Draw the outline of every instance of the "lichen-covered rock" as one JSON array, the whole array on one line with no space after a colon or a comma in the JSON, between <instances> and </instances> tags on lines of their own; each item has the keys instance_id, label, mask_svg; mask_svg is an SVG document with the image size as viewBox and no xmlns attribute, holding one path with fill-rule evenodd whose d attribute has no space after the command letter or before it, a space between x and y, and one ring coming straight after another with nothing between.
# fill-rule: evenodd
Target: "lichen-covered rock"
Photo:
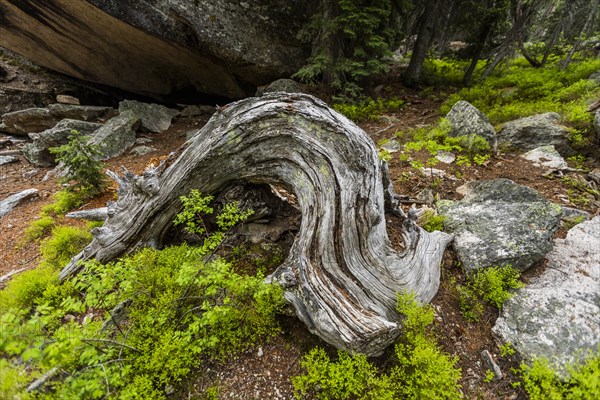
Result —
<instances>
[{"instance_id":1,"label":"lichen-covered rock","mask_svg":"<svg viewBox=\"0 0 600 400\"><path fill-rule=\"evenodd\" d=\"M479 110L467 101L461 100L456 103L447 114L446 117L451 126L450 136L465 136L478 135L486 139L492 151L496 150L497 144L496 133L494 127L490 123L487 117Z\"/></svg>"},{"instance_id":2,"label":"lichen-covered rock","mask_svg":"<svg viewBox=\"0 0 600 400\"><path fill-rule=\"evenodd\" d=\"M568 164L560 154L555 149L554 145L549 145L536 148L522 155L521 157L532 162L535 166L542 167L546 168L550 170L560 170L568 168Z\"/></svg>"},{"instance_id":3,"label":"lichen-covered rock","mask_svg":"<svg viewBox=\"0 0 600 400\"><path fill-rule=\"evenodd\" d=\"M591 220L577 225L569 231L565 239L555 239L554 248L546 257L548 265L543 273L504 304L501 314L492 331L505 342L510 342L524 358L543 357L547 358L558 368L564 367L567 363L576 362L582 359L588 351L595 351L600 341L600 215Z\"/></svg>"},{"instance_id":4,"label":"lichen-covered rock","mask_svg":"<svg viewBox=\"0 0 600 400\"><path fill-rule=\"evenodd\" d=\"M546 200L536 191L525 186L519 185L508 179L497 179L489 181L479 181L468 183L466 196L459 202L443 201L437 202L438 212L445 217L444 226L446 231L455 234L453 245L463 266L469 271L492 266L503 266L510 265L520 270L525 270L545 256L552 248L551 239L559 225L561 214L561 207Z\"/></svg>"},{"instance_id":5,"label":"lichen-covered rock","mask_svg":"<svg viewBox=\"0 0 600 400\"><path fill-rule=\"evenodd\" d=\"M136 136L135 128L140 120L140 118L133 111L129 110L121 112L118 116L111 119L94 133L91 143L97 146L101 154L101 159L104 160L121 155L129 148L135 144Z\"/></svg>"},{"instance_id":6,"label":"lichen-covered rock","mask_svg":"<svg viewBox=\"0 0 600 400\"><path fill-rule=\"evenodd\" d=\"M554 145L556 149L561 155L566 156L573 155L575 152L571 147L568 140L568 132L567 128L559 124L561 116L556 113L550 112L507 122L503 127L498 134L498 145L502 148L508 148L527 151L544 146Z\"/></svg>"},{"instance_id":7,"label":"lichen-covered rock","mask_svg":"<svg viewBox=\"0 0 600 400\"><path fill-rule=\"evenodd\" d=\"M102 126L101 124L70 119L64 119L58 123L55 127L48 129L38 133L30 133L29 136L34 142L26 144L23 148L23 155L29 162L37 166L44 167L48 167L56 165L55 156L49 152L49 148L53 147L57 147L68 143L69 136L73 130L75 130L85 135L90 135Z\"/></svg>"},{"instance_id":8,"label":"lichen-covered rock","mask_svg":"<svg viewBox=\"0 0 600 400\"><path fill-rule=\"evenodd\" d=\"M218 0L132 0L124 1L102 0L46 0L36 2L6 1L0 2L0 46L10 49L44 66L77 78L151 96L160 100L188 96L195 91L210 95L230 98L241 98L254 94L256 87L292 74L302 66L310 52L309 46L299 41L296 36L317 5L316 0L298 1L248 0L237 2Z\"/></svg>"},{"instance_id":9,"label":"lichen-covered rock","mask_svg":"<svg viewBox=\"0 0 600 400\"><path fill-rule=\"evenodd\" d=\"M178 111L161 105L145 103L131 100L125 100L119 103L119 111L122 113L126 111L130 111L140 119L141 127L151 132L158 133L168 129L171 125L173 117L180 113Z\"/></svg>"}]
</instances>

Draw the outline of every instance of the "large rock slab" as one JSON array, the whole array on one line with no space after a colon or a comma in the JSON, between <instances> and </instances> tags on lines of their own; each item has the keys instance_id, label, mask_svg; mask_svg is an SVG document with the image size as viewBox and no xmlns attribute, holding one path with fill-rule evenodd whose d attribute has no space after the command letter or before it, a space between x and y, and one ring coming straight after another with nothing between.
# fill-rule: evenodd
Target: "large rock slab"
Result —
<instances>
[{"instance_id":1,"label":"large rock slab","mask_svg":"<svg viewBox=\"0 0 600 400\"><path fill-rule=\"evenodd\" d=\"M451 126L450 136L466 136L479 135L486 139L493 152L497 147L496 131L487 118L483 113L467 101L461 100L456 103L447 114L446 117Z\"/></svg>"},{"instance_id":2,"label":"large rock slab","mask_svg":"<svg viewBox=\"0 0 600 400\"><path fill-rule=\"evenodd\" d=\"M171 125L173 117L180 113L178 111L161 105L145 103L131 100L125 100L119 103L119 111L122 113L126 111L130 111L137 116L141 124L141 127L151 132L158 133L168 129Z\"/></svg>"},{"instance_id":3,"label":"large rock slab","mask_svg":"<svg viewBox=\"0 0 600 400\"><path fill-rule=\"evenodd\" d=\"M34 132L40 132L51 128L57 124L59 119L55 116L46 108L32 108L4 114L2 118L2 125L0 125L0 131L15 135L25 136L29 133Z\"/></svg>"},{"instance_id":4,"label":"large rock slab","mask_svg":"<svg viewBox=\"0 0 600 400\"><path fill-rule=\"evenodd\" d=\"M561 207L546 200L536 191L507 179L497 179L489 181L477 181L469 183L463 200L456 202L444 200L437 203L438 212L445 217L444 230L455 234L453 245L462 264L469 271L492 266L503 266L510 265L522 271L543 258L552 248L551 238L559 225L561 214Z\"/></svg>"},{"instance_id":5,"label":"large rock slab","mask_svg":"<svg viewBox=\"0 0 600 400\"><path fill-rule=\"evenodd\" d=\"M539 147L553 145L560 154L566 156L573 155L575 152L571 147L568 140L568 129L560 124L560 115L556 113L550 112L508 122L504 125L498 134L498 144L501 148L505 148L528 151Z\"/></svg>"},{"instance_id":6,"label":"large rock slab","mask_svg":"<svg viewBox=\"0 0 600 400\"><path fill-rule=\"evenodd\" d=\"M1 217L9 213L17 206L22 202L36 194L37 194L38 190L36 189L30 189L23 191L10 196L4 200L0 200L0 217Z\"/></svg>"},{"instance_id":7,"label":"large rock slab","mask_svg":"<svg viewBox=\"0 0 600 400\"><path fill-rule=\"evenodd\" d=\"M311 49L296 38L298 32L318 3L314 0L300 2L296 1L250 0L235 2L223 0L135 0L123 1L101 0L76 0L14 1L0 1L0 46L10 49L44 66L77 78L116 87L128 91L152 96L160 100L168 98L188 96L195 91L210 95L239 98L254 94L256 87L290 75L302 67Z\"/></svg>"},{"instance_id":8,"label":"large rock slab","mask_svg":"<svg viewBox=\"0 0 600 400\"><path fill-rule=\"evenodd\" d=\"M2 118L3 125L0 130L11 134L24 136L30 133L35 133L44 131L53 127L60 121L64 119L69 119L85 121L94 121L104 116L109 115L112 109L108 107L94 106L84 106L61 104L52 104L45 108L34 108L16 111L4 114Z\"/></svg>"},{"instance_id":9,"label":"large rock slab","mask_svg":"<svg viewBox=\"0 0 600 400\"><path fill-rule=\"evenodd\" d=\"M120 115L111 119L103 126L96 131L91 139L91 143L97 146L101 154L101 159L104 160L121 155L129 148L135 144L136 136L135 128L140 120L140 118L133 111L129 110L120 113Z\"/></svg>"},{"instance_id":10,"label":"large rock slab","mask_svg":"<svg viewBox=\"0 0 600 400\"><path fill-rule=\"evenodd\" d=\"M69 136L73 130L75 130L85 135L90 135L102 126L101 124L70 119L64 119L58 123L55 127L48 129L38 133L30 133L29 136L34 142L26 144L23 148L23 154L28 161L36 166L45 167L50 167L56 165L55 156L49 152L49 148L53 147L57 147L68 143Z\"/></svg>"},{"instance_id":11,"label":"large rock slab","mask_svg":"<svg viewBox=\"0 0 600 400\"><path fill-rule=\"evenodd\" d=\"M542 275L534 279L531 284L521 289L509 300L503 306L502 312L492 331L505 342L510 342L524 358L546 357L557 367L564 367L567 363L576 362L582 359L587 351L595 351L600 341L600 215L593 219L577 225L569 231L565 239L555 239L554 248L546 257L548 264Z\"/></svg>"}]
</instances>

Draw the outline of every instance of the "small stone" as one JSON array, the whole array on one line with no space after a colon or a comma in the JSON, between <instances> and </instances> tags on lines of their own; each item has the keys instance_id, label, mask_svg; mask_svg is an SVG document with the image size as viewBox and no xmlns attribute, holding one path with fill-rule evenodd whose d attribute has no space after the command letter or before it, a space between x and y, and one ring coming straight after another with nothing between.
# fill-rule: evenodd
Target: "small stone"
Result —
<instances>
[{"instance_id":1,"label":"small stone","mask_svg":"<svg viewBox=\"0 0 600 400\"><path fill-rule=\"evenodd\" d=\"M421 191L421 192L417 194L416 198L421 201L427 204L432 204L435 200L434 194L432 190L430 188L426 188Z\"/></svg>"},{"instance_id":2,"label":"small stone","mask_svg":"<svg viewBox=\"0 0 600 400\"><path fill-rule=\"evenodd\" d=\"M387 141L380 146L383 150L384 149L390 153L394 153L399 151L401 148L401 146L397 140L393 139Z\"/></svg>"},{"instance_id":3,"label":"small stone","mask_svg":"<svg viewBox=\"0 0 600 400\"><path fill-rule=\"evenodd\" d=\"M554 145L549 145L536 148L522 155L521 157L532 162L535 166L548 168L550 170L562 170L568 168L568 164L560 154L555 149Z\"/></svg>"},{"instance_id":4,"label":"small stone","mask_svg":"<svg viewBox=\"0 0 600 400\"><path fill-rule=\"evenodd\" d=\"M496 381L501 380L503 376L502 372L500 368L495 361L493 357L488 350L483 350L481 354L483 360L486 365L487 369L488 369L494 373L494 377L493 380Z\"/></svg>"},{"instance_id":5,"label":"small stone","mask_svg":"<svg viewBox=\"0 0 600 400\"><path fill-rule=\"evenodd\" d=\"M258 357L262 357L264 355L263 350L263 348L261 347L259 347L257 355Z\"/></svg>"},{"instance_id":6,"label":"small stone","mask_svg":"<svg viewBox=\"0 0 600 400\"><path fill-rule=\"evenodd\" d=\"M26 179L30 179L35 176L40 172L38 169L32 169L25 172L24 172L22 176Z\"/></svg>"},{"instance_id":7,"label":"small stone","mask_svg":"<svg viewBox=\"0 0 600 400\"><path fill-rule=\"evenodd\" d=\"M135 139L135 144L145 144L153 142L153 139L145 137L140 137Z\"/></svg>"},{"instance_id":8,"label":"small stone","mask_svg":"<svg viewBox=\"0 0 600 400\"><path fill-rule=\"evenodd\" d=\"M135 154L139 156L142 156L148 154L157 150L156 148L149 146L138 146L134 148L133 148L130 153Z\"/></svg>"},{"instance_id":9,"label":"small stone","mask_svg":"<svg viewBox=\"0 0 600 400\"><path fill-rule=\"evenodd\" d=\"M450 152L449 152L441 150L437 152L436 157L439 161L446 164L450 164L455 161L456 157L456 155Z\"/></svg>"},{"instance_id":10,"label":"small stone","mask_svg":"<svg viewBox=\"0 0 600 400\"><path fill-rule=\"evenodd\" d=\"M169 396L175 393L175 390L173 386L171 385L167 385L165 388L165 394Z\"/></svg>"},{"instance_id":11,"label":"small stone","mask_svg":"<svg viewBox=\"0 0 600 400\"><path fill-rule=\"evenodd\" d=\"M57 95L56 98L57 103L64 104L76 105L80 105L80 100L77 98L72 96L66 95Z\"/></svg>"}]
</instances>

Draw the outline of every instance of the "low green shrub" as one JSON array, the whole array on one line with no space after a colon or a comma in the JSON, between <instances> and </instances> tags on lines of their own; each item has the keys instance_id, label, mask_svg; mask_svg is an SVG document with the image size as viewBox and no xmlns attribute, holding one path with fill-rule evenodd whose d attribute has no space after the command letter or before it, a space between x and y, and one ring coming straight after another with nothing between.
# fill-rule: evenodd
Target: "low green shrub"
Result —
<instances>
[{"instance_id":1,"label":"low green shrub","mask_svg":"<svg viewBox=\"0 0 600 400\"><path fill-rule=\"evenodd\" d=\"M600 346L594 355L593 353L585 362L580 365L567 367L567 375L565 379L561 378L552 368L548 360L544 359L535 359L531 365L521 364L520 372L523 382L523 387L529 396L531 400L539 400L554 399L558 400L567 399L597 399L600 392Z\"/></svg>"},{"instance_id":2,"label":"low green shrub","mask_svg":"<svg viewBox=\"0 0 600 400\"><path fill-rule=\"evenodd\" d=\"M38 298L41 298L47 287L58 284L58 273L49 267L40 267L20 273L10 280L4 289L0 291L0 311L6 311L10 309L29 309L35 305Z\"/></svg>"},{"instance_id":3,"label":"low green shrub","mask_svg":"<svg viewBox=\"0 0 600 400\"><path fill-rule=\"evenodd\" d=\"M333 108L355 122L359 122L367 120L377 120L381 114L388 112L394 112L400 110L404 104L404 101L400 99L386 99L378 98L377 100L371 99L360 102L356 104L344 103L337 103L333 105Z\"/></svg>"},{"instance_id":4,"label":"low green shrub","mask_svg":"<svg viewBox=\"0 0 600 400\"><path fill-rule=\"evenodd\" d=\"M455 289L458 297L460 310L464 317L470 321L474 322L478 321L484 310L484 302L492 305L497 308L501 308L502 304L512 296L511 290L523 287L523 283L519 281L520 272L510 266L501 267L495 266L477 270L470 276L466 285L455 284Z\"/></svg>"},{"instance_id":5,"label":"low green shrub","mask_svg":"<svg viewBox=\"0 0 600 400\"><path fill-rule=\"evenodd\" d=\"M432 128L418 128L405 133L401 132L397 132L397 137L407 137L411 139L404 144L404 150L413 153L425 150L433 157L440 151L458 152L469 164L477 155L479 161L482 157L486 160L489 155L491 149L489 143L482 137L476 134L453 137L449 135L451 130L451 126L448 120L441 118L438 124ZM436 158L430 160L437 162Z\"/></svg>"},{"instance_id":6,"label":"low green shrub","mask_svg":"<svg viewBox=\"0 0 600 400\"><path fill-rule=\"evenodd\" d=\"M40 248L40 252L43 260L41 265L49 266L58 269L63 267L69 262L71 258L82 250L92 239L92 236L88 229L68 226L58 226L53 229L50 237L42 241Z\"/></svg>"},{"instance_id":7,"label":"low green shrub","mask_svg":"<svg viewBox=\"0 0 600 400\"><path fill-rule=\"evenodd\" d=\"M458 358L452 358L441 350L428 330L434 319L433 307L426 305L422 306L417 303L413 294L398 295L397 310L403 317L403 334L395 346L393 365L388 373L381 372L362 355L350 355L344 352L338 352L337 360L333 361L322 349L316 348L309 352L302 360L302 366L306 372L291 379L294 385L296 398L314 397L320 399L444 399L457 399L462 398L458 382L462 371L454 366Z\"/></svg>"},{"instance_id":8,"label":"low green shrub","mask_svg":"<svg viewBox=\"0 0 600 400\"><path fill-rule=\"evenodd\" d=\"M47 205L42 208L42 216L47 215L63 215L72 210L82 205L84 201L84 197L82 197L81 193L72 192L67 190L60 190L53 195L54 202Z\"/></svg>"},{"instance_id":9,"label":"low green shrub","mask_svg":"<svg viewBox=\"0 0 600 400\"><path fill-rule=\"evenodd\" d=\"M55 224L54 218L48 215L44 214L39 218L31 222L24 232L24 237L25 241L30 242L41 238L46 235L51 231Z\"/></svg>"},{"instance_id":10,"label":"low green shrub","mask_svg":"<svg viewBox=\"0 0 600 400\"><path fill-rule=\"evenodd\" d=\"M64 253L75 251L71 245L84 236L63 227L54 228L53 237L45 241L43 266L17 277L0 294L0 299L13 298L10 303L0 302L0 325L4 329L0 338L0 359L12 363L26 361L27 369L11 368L6 373L13 385L9 393L26 398L21 381L30 382L54 368L60 370L60 378L49 380L35 396L42 399L71 398L97 399L102 398L131 398L166 399L165 388L168 384L177 390L191 372L198 371L204 362L222 360L278 333L279 329L276 318L284 303L282 290L278 285L265 283L263 276L243 276L236 273L232 265L215 255L225 231L244 216L235 205L228 205L217 219L220 231L206 236L202 246L194 247L185 244L160 250L147 248L107 265L86 261L81 274L62 284L58 283L57 275L50 265L60 264ZM118 304L127 306L120 318L113 319L113 311ZM12 379L16 373L23 374L23 380Z\"/></svg>"},{"instance_id":11,"label":"low green shrub","mask_svg":"<svg viewBox=\"0 0 600 400\"><path fill-rule=\"evenodd\" d=\"M419 218L420 225L428 232L439 231L443 231L445 217L436 213L435 210L431 210L427 209L429 210L425 210Z\"/></svg>"},{"instance_id":12,"label":"low green shrub","mask_svg":"<svg viewBox=\"0 0 600 400\"><path fill-rule=\"evenodd\" d=\"M487 115L492 124L496 125L511 120L536 114L548 112L556 112L562 115L566 122L580 131L586 137L591 137L591 114L586 112L589 102L597 98L600 94L600 86L592 81L588 80L589 74L600 69L600 60L596 59L585 60L571 63L564 72L558 63L548 65L543 68L534 68L516 59L503 68L498 68L496 72L486 79L471 87L464 88L459 92L449 96L441 109L442 113L446 114L455 103L460 100L468 101Z\"/></svg>"}]
</instances>

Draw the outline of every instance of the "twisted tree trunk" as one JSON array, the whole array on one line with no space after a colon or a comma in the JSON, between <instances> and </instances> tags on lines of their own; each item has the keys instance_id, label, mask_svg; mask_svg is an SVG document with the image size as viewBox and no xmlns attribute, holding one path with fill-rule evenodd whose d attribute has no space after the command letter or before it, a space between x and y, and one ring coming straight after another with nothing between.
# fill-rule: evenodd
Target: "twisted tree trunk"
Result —
<instances>
[{"instance_id":1,"label":"twisted tree trunk","mask_svg":"<svg viewBox=\"0 0 600 400\"><path fill-rule=\"evenodd\" d=\"M381 165L372 142L360 128L316 98L306 95L276 93L260 98L250 98L232 104L221 110L174 155L169 160L139 176L126 172L123 178L111 173L120 185L118 202L108 204L108 218L103 227L93 230L94 240L62 270L60 278L65 279L79 269L78 261L94 257L104 263L141 246L158 246L181 207L179 196L188 194L191 189L198 189L205 193L216 193L232 181L277 184L296 194L302 217L301 226L286 260L269 279L279 282L285 288L285 297L311 331L338 348L373 355L379 354L400 334L395 305L396 293L403 291L414 291L422 302L430 301L438 290L441 258L450 236L440 232L428 233L415 225L413 216L407 216L398 208L385 164ZM392 249L386 233L385 206L402 217L405 250L400 253Z\"/></svg>"}]
</instances>

